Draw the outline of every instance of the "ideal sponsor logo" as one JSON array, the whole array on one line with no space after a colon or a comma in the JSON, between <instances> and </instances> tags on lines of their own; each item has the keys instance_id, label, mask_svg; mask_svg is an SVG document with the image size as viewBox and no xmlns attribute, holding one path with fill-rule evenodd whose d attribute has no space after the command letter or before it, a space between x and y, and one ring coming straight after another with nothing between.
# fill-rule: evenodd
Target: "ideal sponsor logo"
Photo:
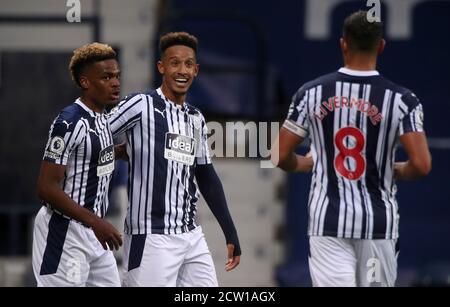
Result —
<instances>
[{"instance_id":1,"label":"ideal sponsor logo","mask_svg":"<svg viewBox=\"0 0 450 307\"><path fill-rule=\"evenodd\" d=\"M107 175L112 173L114 169L114 150L113 145L110 145L102 150L99 155L97 170L97 176L99 177Z\"/></svg>"},{"instance_id":2,"label":"ideal sponsor logo","mask_svg":"<svg viewBox=\"0 0 450 307\"><path fill-rule=\"evenodd\" d=\"M186 136L170 133L166 133L166 149L173 150L182 153L193 155L195 148L195 139Z\"/></svg>"},{"instance_id":3,"label":"ideal sponsor logo","mask_svg":"<svg viewBox=\"0 0 450 307\"><path fill-rule=\"evenodd\" d=\"M164 157L169 160L188 165L193 165L195 160L196 144L196 139L182 135L171 133L166 133Z\"/></svg>"},{"instance_id":4,"label":"ideal sponsor logo","mask_svg":"<svg viewBox=\"0 0 450 307\"><path fill-rule=\"evenodd\" d=\"M111 145L101 151L99 157L98 163L100 166L108 164L114 161L114 153L113 146Z\"/></svg>"}]
</instances>

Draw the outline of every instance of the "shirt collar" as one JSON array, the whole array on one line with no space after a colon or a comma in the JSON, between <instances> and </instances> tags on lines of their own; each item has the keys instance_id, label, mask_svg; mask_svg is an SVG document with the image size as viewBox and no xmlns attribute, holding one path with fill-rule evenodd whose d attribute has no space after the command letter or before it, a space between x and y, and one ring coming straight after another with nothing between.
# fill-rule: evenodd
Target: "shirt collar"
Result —
<instances>
[{"instance_id":1,"label":"shirt collar","mask_svg":"<svg viewBox=\"0 0 450 307\"><path fill-rule=\"evenodd\" d=\"M182 105L180 105L168 99L163 93L161 89L161 87L159 87L156 91L159 96L161 96L161 98L167 102L171 103L172 104L176 107L182 110L185 110L186 105L186 101L185 103L184 101Z\"/></svg>"},{"instance_id":2,"label":"shirt collar","mask_svg":"<svg viewBox=\"0 0 450 307\"><path fill-rule=\"evenodd\" d=\"M375 76L379 75L379 72L376 70L371 70L365 71L355 70L343 67L338 70L341 73L353 76L362 77Z\"/></svg>"},{"instance_id":3,"label":"shirt collar","mask_svg":"<svg viewBox=\"0 0 450 307\"><path fill-rule=\"evenodd\" d=\"M74 102L79 105L93 117L99 116L105 113L99 113L94 111L87 106L82 102L80 98L76 98L78 99Z\"/></svg>"}]
</instances>

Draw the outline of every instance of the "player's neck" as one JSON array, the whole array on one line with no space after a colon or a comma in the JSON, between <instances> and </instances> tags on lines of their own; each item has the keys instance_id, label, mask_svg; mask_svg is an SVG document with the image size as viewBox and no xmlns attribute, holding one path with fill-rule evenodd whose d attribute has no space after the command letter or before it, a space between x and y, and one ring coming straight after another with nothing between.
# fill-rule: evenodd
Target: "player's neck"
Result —
<instances>
[{"instance_id":1,"label":"player's neck","mask_svg":"<svg viewBox=\"0 0 450 307\"><path fill-rule=\"evenodd\" d=\"M344 60L345 68L361 71L369 71L376 70L377 58L371 55L359 54L354 54L356 55L349 56Z\"/></svg>"},{"instance_id":2,"label":"player's neck","mask_svg":"<svg viewBox=\"0 0 450 307\"><path fill-rule=\"evenodd\" d=\"M177 95L171 91L166 87L164 83L161 86L161 90L164 96L169 100L173 102L178 105L183 106L183 105L185 101L186 95Z\"/></svg>"},{"instance_id":3,"label":"player's neck","mask_svg":"<svg viewBox=\"0 0 450 307\"><path fill-rule=\"evenodd\" d=\"M95 102L94 100L90 98L85 96L86 95L81 95L80 99L88 108L97 113L103 113L104 111L104 106L100 104Z\"/></svg>"}]
</instances>

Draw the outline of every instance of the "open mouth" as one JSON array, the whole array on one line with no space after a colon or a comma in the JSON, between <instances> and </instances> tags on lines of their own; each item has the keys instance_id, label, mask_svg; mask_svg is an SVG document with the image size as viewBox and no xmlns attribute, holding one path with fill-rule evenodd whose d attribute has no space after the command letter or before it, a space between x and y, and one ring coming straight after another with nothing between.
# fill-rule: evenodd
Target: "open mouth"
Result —
<instances>
[{"instance_id":1,"label":"open mouth","mask_svg":"<svg viewBox=\"0 0 450 307\"><path fill-rule=\"evenodd\" d=\"M188 82L188 78L175 78L175 81L177 85L181 86L185 86Z\"/></svg>"},{"instance_id":2,"label":"open mouth","mask_svg":"<svg viewBox=\"0 0 450 307\"><path fill-rule=\"evenodd\" d=\"M111 93L111 97L115 100L118 100L120 97L120 91L115 91Z\"/></svg>"}]
</instances>

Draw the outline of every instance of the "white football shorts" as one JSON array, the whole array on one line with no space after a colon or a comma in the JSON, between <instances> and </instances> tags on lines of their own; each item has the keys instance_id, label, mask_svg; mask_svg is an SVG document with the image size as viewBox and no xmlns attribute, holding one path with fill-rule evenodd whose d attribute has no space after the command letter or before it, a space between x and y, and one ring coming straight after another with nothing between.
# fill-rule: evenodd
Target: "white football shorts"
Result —
<instances>
[{"instance_id":1,"label":"white football shorts","mask_svg":"<svg viewBox=\"0 0 450 307\"><path fill-rule=\"evenodd\" d=\"M398 252L395 239L386 240L382 239L348 239L322 236L311 236L309 240L310 247L309 266L313 286L318 287L394 287L397 275L397 260Z\"/></svg>"},{"instance_id":2,"label":"white football shorts","mask_svg":"<svg viewBox=\"0 0 450 307\"><path fill-rule=\"evenodd\" d=\"M74 221L65 218L46 207L42 207L35 218L33 238L32 260L33 270L38 286L53 287L91 286L96 287L105 286L116 287L120 286L120 278L116 262L112 252L105 250L97 239L92 229L86 227Z\"/></svg>"},{"instance_id":3,"label":"white football shorts","mask_svg":"<svg viewBox=\"0 0 450 307\"><path fill-rule=\"evenodd\" d=\"M124 263L123 286L134 287L140 286L163 287L217 287L218 285L214 264L203 233L201 227L199 226L189 232L178 234L159 234L125 235L124 240Z\"/></svg>"}]
</instances>

